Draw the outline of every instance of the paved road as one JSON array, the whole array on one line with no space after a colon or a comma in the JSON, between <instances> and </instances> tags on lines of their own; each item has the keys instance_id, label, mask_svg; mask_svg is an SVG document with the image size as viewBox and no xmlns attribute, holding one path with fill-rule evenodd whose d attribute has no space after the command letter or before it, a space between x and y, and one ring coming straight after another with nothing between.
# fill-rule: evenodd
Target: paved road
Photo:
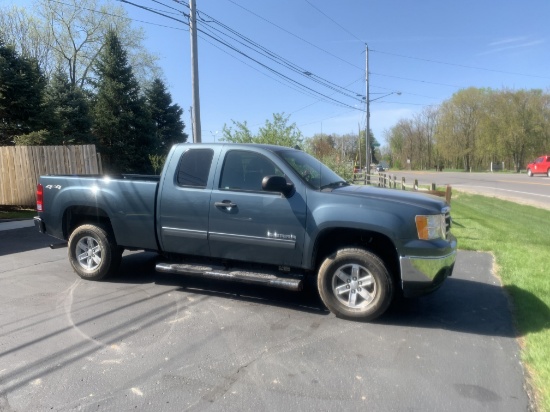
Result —
<instances>
[{"instance_id":1,"label":"paved road","mask_svg":"<svg viewBox=\"0 0 550 412\"><path fill-rule=\"evenodd\" d=\"M529 178L525 173L519 174L489 173L466 173L444 172L389 172L389 174L397 176L397 180L401 182L401 177L405 177L407 183L412 185L417 178L420 184L428 184L435 183L439 186L450 184L454 189L505 199L519 203L532 205L541 208L550 209L550 178L540 175Z\"/></svg>"},{"instance_id":2,"label":"paved road","mask_svg":"<svg viewBox=\"0 0 550 412\"><path fill-rule=\"evenodd\" d=\"M36 233L33 227L0 231L0 411L79 411L114 410L177 411L185 410L286 411L350 410L399 411L527 411L529 406L515 333L506 299L497 279L491 275L492 256L473 252L459 252L455 275L435 294L393 306L379 322L367 324L339 320L325 310L314 293L296 293L213 282L196 281L154 273L156 255L142 252L126 254L119 274L107 282L83 282L70 270L65 249L51 250L45 247L52 239Z\"/></svg>"}]
</instances>

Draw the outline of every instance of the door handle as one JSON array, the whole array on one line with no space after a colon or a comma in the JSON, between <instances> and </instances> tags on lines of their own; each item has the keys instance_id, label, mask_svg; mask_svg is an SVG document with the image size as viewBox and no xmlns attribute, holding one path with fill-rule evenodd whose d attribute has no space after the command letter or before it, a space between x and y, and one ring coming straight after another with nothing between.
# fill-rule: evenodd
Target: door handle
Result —
<instances>
[{"instance_id":1,"label":"door handle","mask_svg":"<svg viewBox=\"0 0 550 412\"><path fill-rule=\"evenodd\" d=\"M222 207L226 208L227 211L231 211L233 209L231 208L237 207L237 204L227 200L225 200L221 202L215 202L215 206L218 207Z\"/></svg>"}]
</instances>

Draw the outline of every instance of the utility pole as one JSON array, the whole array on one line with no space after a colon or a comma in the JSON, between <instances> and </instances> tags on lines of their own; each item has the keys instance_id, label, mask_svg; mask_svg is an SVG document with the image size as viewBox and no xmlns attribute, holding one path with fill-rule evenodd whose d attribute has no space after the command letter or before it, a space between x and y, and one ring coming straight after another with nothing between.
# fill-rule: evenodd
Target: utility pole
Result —
<instances>
[{"instance_id":1,"label":"utility pole","mask_svg":"<svg viewBox=\"0 0 550 412\"><path fill-rule=\"evenodd\" d=\"M369 93L369 74L368 55L369 51L367 43L366 46L366 105L366 151L365 168L366 166L365 175L365 185L370 183L370 165L371 161L370 150L369 131L370 127L370 115L369 98L370 100Z\"/></svg>"},{"instance_id":2,"label":"utility pole","mask_svg":"<svg viewBox=\"0 0 550 412\"><path fill-rule=\"evenodd\" d=\"M194 142L197 143L202 143L201 132L200 110L199 87L198 61L197 40L196 11L195 0L189 0L190 15L189 20L191 47L192 80L192 97L193 101L192 116L192 127Z\"/></svg>"}]
</instances>

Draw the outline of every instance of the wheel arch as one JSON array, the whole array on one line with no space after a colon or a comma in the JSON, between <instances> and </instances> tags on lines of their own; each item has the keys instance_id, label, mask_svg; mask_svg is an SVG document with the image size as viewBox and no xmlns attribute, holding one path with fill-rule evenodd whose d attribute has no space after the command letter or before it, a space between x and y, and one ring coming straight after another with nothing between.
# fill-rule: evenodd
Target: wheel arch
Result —
<instances>
[{"instance_id":1,"label":"wheel arch","mask_svg":"<svg viewBox=\"0 0 550 412\"><path fill-rule=\"evenodd\" d=\"M371 252L376 255L383 261L391 275L396 287L400 284L400 269L398 252L395 245L387 235L375 231L349 228L327 228L320 233L316 239L313 254L313 261L316 274L325 259L340 249L345 248L361 248Z\"/></svg>"},{"instance_id":2,"label":"wheel arch","mask_svg":"<svg viewBox=\"0 0 550 412\"><path fill-rule=\"evenodd\" d=\"M116 240L109 216L104 210L98 207L88 206L70 206L64 211L62 220L63 224L63 234L66 240L68 239L75 228L84 224L99 225L109 232L112 237Z\"/></svg>"}]
</instances>

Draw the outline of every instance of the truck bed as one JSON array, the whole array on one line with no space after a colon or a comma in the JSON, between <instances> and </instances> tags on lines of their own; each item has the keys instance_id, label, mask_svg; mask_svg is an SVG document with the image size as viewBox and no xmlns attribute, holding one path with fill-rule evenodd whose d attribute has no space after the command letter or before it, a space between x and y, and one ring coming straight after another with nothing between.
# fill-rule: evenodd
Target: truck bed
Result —
<instances>
[{"instance_id":1,"label":"truck bed","mask_svg":"<svg viewBox=\"0 0 550 412\"><path fill-rule=\"evenodd\" d=\"M117 235L117 241L120 247L152 250L159 250L155 230L155 206L157 190L160 177L155 175L118 175L112 176L90 175L51 175L41 177L40 182L43 186L45 209L43 213L46 222L51 222L45 229L47 233L58 238L67 239L69 234L64 229L73 214L89 213L91 215L104 216L108 217L113 230ZM58 226L51 226L55 222Z\"/></svg>"}]
</instances>

